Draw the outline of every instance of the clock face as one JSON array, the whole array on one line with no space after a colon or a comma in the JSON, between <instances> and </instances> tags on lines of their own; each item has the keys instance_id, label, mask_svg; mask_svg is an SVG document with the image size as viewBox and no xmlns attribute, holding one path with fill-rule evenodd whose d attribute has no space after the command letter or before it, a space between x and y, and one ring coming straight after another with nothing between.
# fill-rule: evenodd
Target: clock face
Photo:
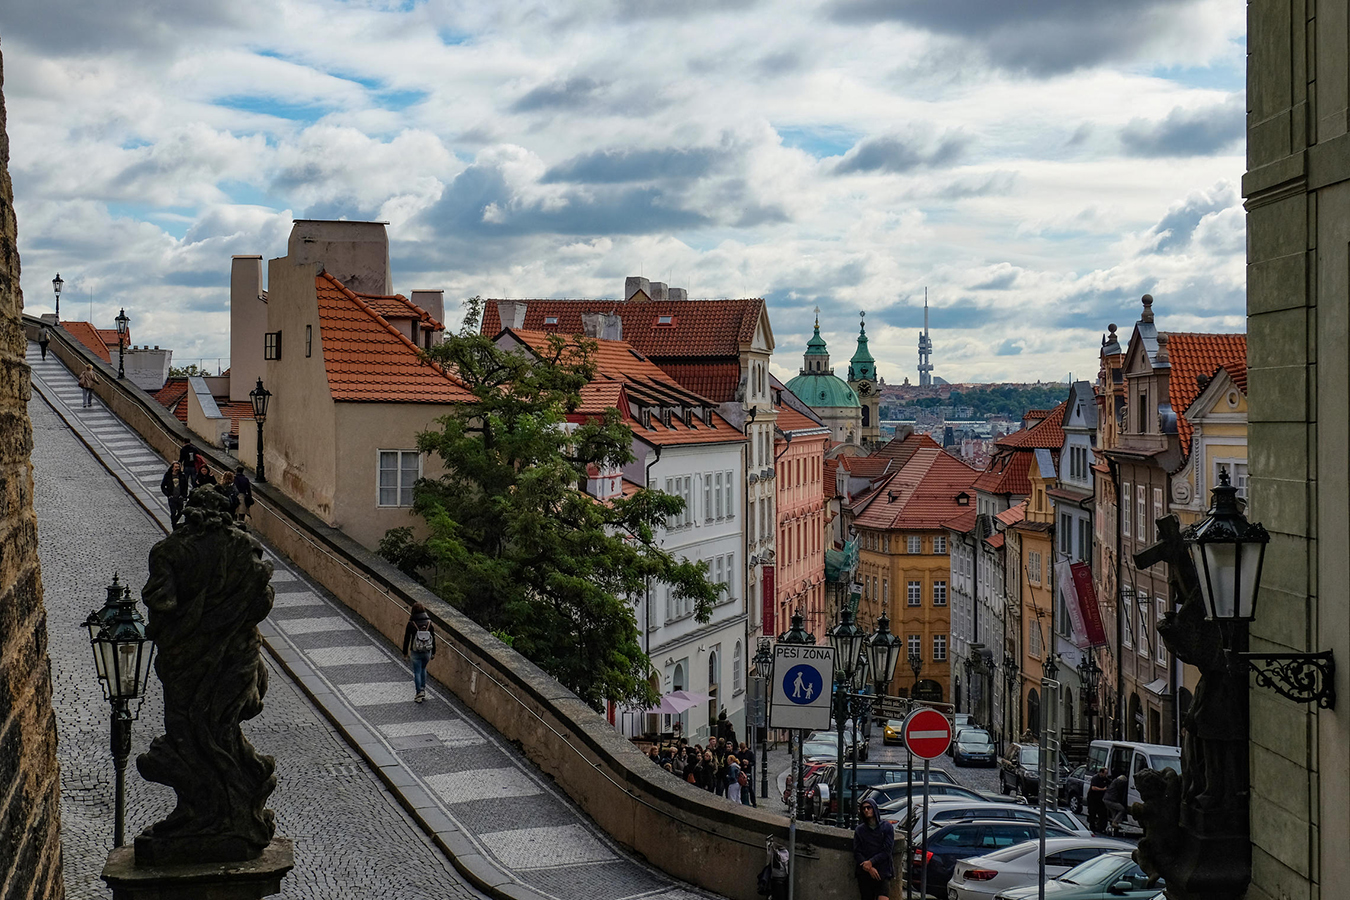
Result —
<instances>
[{"instance_id":1,"label":"clock face","mask_svg":"<svg viewBox=\"0 0 1350 900\"><path fill-rule=\"evenodd\" d=\"M873 387L867 380L859 383L857 390L858 394L862 396L869 396L873 391Z\"/></svg>"}]
</instances>

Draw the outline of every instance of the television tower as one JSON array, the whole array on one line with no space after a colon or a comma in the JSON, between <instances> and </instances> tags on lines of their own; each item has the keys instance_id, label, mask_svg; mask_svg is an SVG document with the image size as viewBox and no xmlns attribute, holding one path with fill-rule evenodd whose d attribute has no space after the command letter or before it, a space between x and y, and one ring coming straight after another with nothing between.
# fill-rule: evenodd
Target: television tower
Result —
<instances>
[{"instance_id":1,"label":"television tower","mask_svg":"<svg viewBox=\"0 0 1350 900\"><path fill-rule=\"evenodd\" d=\"M919 335L918 344L918 350L919 360L918 364L919 386L924 387L932 386L932 373L933 366L931 362L932 344L929 334L929 316L927 291L925 287L924 326L924 331Z\"/></svg>"}]
</instances>

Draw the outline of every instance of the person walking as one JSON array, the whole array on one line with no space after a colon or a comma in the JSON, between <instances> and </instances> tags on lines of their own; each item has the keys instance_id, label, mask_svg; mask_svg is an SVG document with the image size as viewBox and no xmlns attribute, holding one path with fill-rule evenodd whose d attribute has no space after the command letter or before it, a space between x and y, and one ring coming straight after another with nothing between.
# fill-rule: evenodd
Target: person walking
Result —
<instances>
[{"instance_id":1,"label":"person walking","mask_svg":"<svg viewBox=\"0 0 1350 900\"><path fill-rule=\"evenodd\" d=\"M180 463L176 461L170 465L161 482L161 490L168 500L172 529L176 530L179 526L186 500L191 489L190 480Z\"/></svg>"},{"instance_id":2,"label":"person walking","mask_svg":"<svg viewBox=\"0 0 1350 900\"><path fill-rule=\"evenodd\" d=\"M1128 793L1128 778L1122 771L1111 783L1104 793L1103 800L1105 808L1111 815L1110 823L1112 836L1120 836L1120 827L1126 815L1126 800Z\"/></svg>"},{"instance_id":3,"label":"person walking","mask_svg":"<svg viewBox=\"0 0 1350 900\"><path fill-rule=\"evenodd\" d=\"M85 369L78 378L78 384L83 392L83 399L82 408L88 408L93 406L93 390L97 384L97 377L92 364L87 364Z\"/></svg>"},{"instance_id":4,"label":"person walking","mask_svg":"<svg viewBox=\"0 0 1350 900\"><path fill-rule=\"evenodd\" d=\"M880 819L878 808L872 800L866 799L859 804L860 823L855 829L853 847L856 870L855 874L861 900L889 900L890 881L894 876L893 858L895 837L893 824Z\"/></svg>"},{"instance_id":5,"label":"person walking","mask_svg":"<svg viewBox=\"0 0 1350 900\"><path fill-rule=\"evenodd\" d=\"M1108 773L1107 767L1103 766L1090 779L1087 800L1087 807L1090 826L1093 832L1102 833L1106 832L1107 812L1104 802L1105 794L1112 781Z\"/></svg>"},{"instance_id":6,"label":"person walking","mask_svg":"<svg viewBox=\"0 0 1350 900\"><path fill-rule=\"evenodd\" d=\"M251 482L245 473L244 466L239 466L236 470L233 481L234 511L237 522L243 527L246 518L251 515L251 509L254 504Z\"/></svg>"},{"instance_id":7,"label":"person walking","mask_svg":"<svg viewBox=\"0 0 1350 900\"><path fill-rule=\"evenodd\" d=\"M38 341L40 348L42 360L46 360L50 338L50 331L48 327L44 325L41 329L39 333Z\"/></svg>"},{"instance_id":8,"label":"person walking","mask_svg":"<svg viewBox=\"0 0 1350 900\"><path fill-rule=\"evenodd\" d=\"M414 702L420 703L425 700L426 672L430 660L434 658L436 651L436 637L429 613L423 603L415 602L410 609L410 617L405 629L402 651L405 658L411 658L415 692Z\"/></svg>"}]
</instances>

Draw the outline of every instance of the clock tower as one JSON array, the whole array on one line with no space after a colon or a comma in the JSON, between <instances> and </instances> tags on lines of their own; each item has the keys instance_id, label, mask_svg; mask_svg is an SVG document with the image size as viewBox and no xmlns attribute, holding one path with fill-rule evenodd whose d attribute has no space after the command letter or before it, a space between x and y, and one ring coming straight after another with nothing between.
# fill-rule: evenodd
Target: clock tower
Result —
<instances>
[{"instance_id":1,"label":"clock tower","mask_svg":"<svg viewBox=\"0 0 1350 900\"><path fill-rule=\"evenodd\" d=\"M865 311L861 313L860 330L856 351L850 361L848 376L848 384L857 394L862 407L862 418L859 442L870 450L881 446L881 433L879 417L880 397L875 362L868 349L868 341L865 331Z\"/></svg>"}]
</instances>

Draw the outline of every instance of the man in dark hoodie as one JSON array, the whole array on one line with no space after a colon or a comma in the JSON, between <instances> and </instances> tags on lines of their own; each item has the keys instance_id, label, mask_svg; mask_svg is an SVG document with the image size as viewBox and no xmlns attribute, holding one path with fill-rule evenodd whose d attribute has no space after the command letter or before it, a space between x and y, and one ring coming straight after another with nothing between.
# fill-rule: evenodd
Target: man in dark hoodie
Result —
<instances>
[{"instance_id":1,"label":"man in dark hoodie","mask_svg":"<svg viewBox=\"0 0 1350 900\"><path fill-rule=\"evenodd\" d=\"M856 868L856 876L862 900L888 900L890 881L894 876L893 856L895 836L892 824L881 820L876 805L871 799L861 801L859 808L861 822L855 830L853 845Z\"/></svg>"}]
</instances>

